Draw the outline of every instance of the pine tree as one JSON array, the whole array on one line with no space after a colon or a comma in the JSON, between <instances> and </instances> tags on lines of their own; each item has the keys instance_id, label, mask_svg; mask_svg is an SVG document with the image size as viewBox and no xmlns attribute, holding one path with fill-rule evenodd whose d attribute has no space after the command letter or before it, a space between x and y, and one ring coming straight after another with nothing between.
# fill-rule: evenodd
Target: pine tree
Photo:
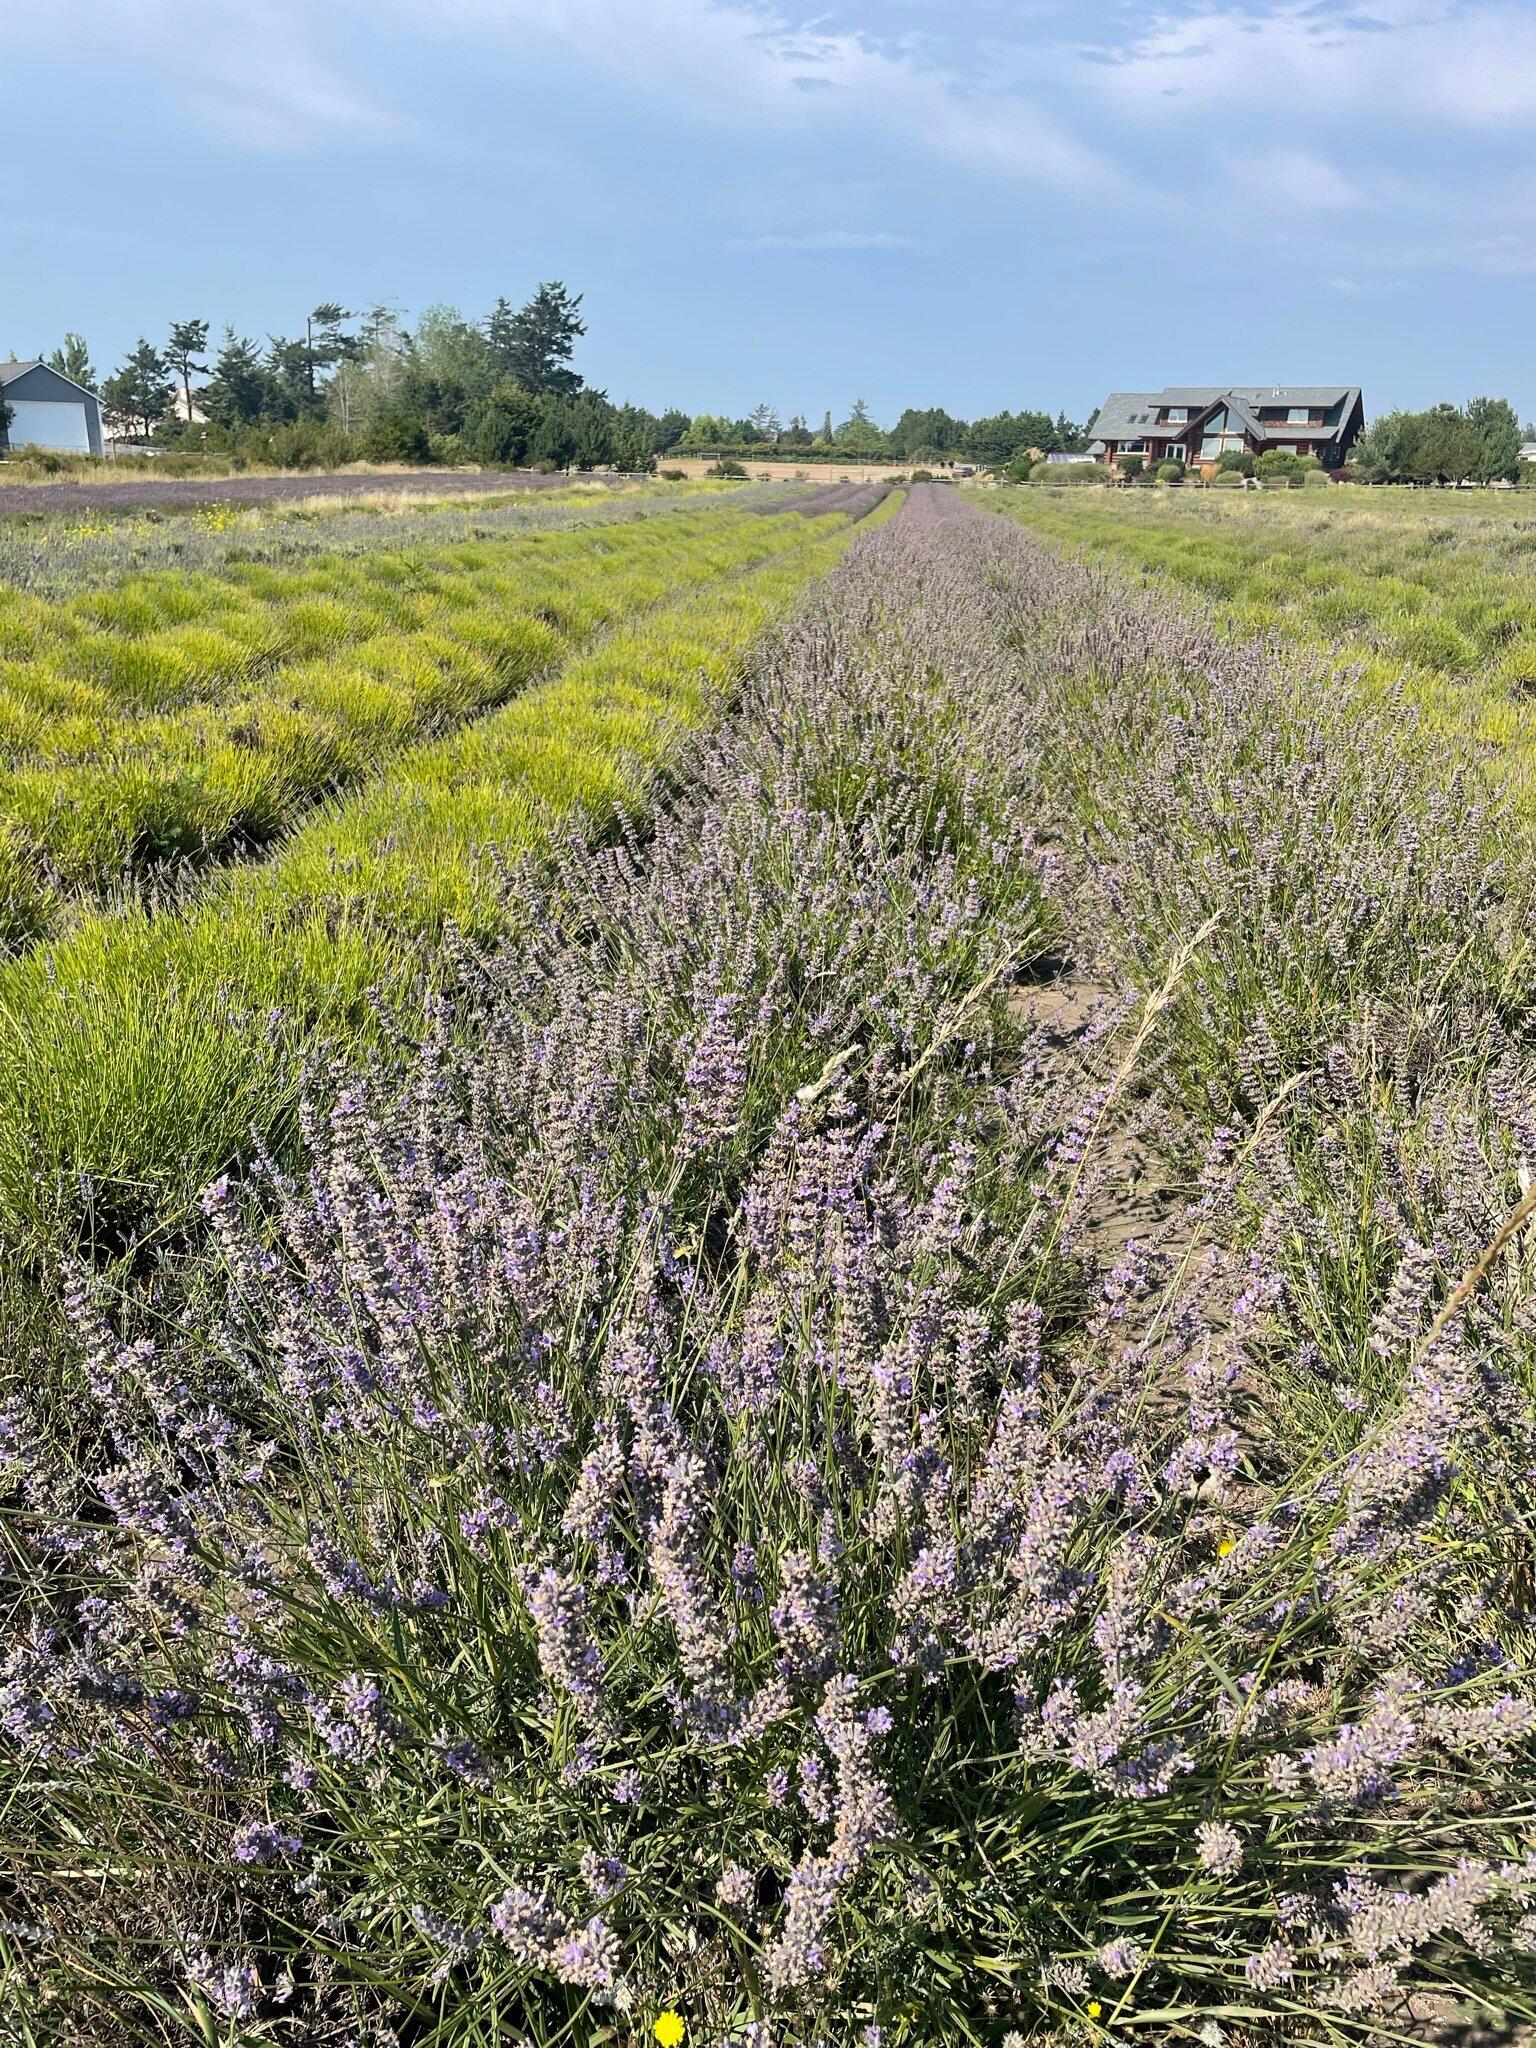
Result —
<instances>
[{"instance_id":1,"label":"pine tree","mask_svg":"<svg viewBox=\"0 0 1536 2048\"><path fill-rule=\"evenodd\" d=\"M167 377L167 362L143 336L119 370L102 386L101 399L104 409L131 433L138 431L146 441L169 410L174 389Z\"/></svg>"},{"instance_id":2,"label":"pine tree","mask_svg":"<svg viewBox=\"0 0 1536 2048\"><path fill-rule=\"evenodd\" d=\"M271 380L254 340L237 336L231 326L226 328L209 380L200 394L202 406L210 419L225 427L249 426L259 420L268 407Z\"/></svg>"},{"instance_id":3,"label":"pine tree","mask_svg":"<svg viewBox=\"0 0 1536 2048\"><path fill-rule=\"evenodd\" d=\"M305 363L308 397L313 405L318 395L317 372L331 367L356 353L356 340L344 331L344 324L358 317L338 302L322 302L307 315L305 333Z\"/></svg>"},{"instance_id":4,"label":"pine tree","mask_svg":"<svg viewBox=\"0 0 1536 2048\"><path fill-rule=\"evenodd\" d=\"M583 378L568 366L575 340L587 331L579 315L581 295L571 296L560 281L542 283L532 299L517 313L499 324L500 343L492 336L492 344L504 355L505 367L524 389L538 394L572 395L582 388Z\"/></svg>"},{"instance_id":5,"label":"pine tree","mask_svg":"<svg viewBox=\"0 0 1536 2048\"><path fill-rule=\"evenodd\" d=\"M59 374L88 389L95 389L96 376L84 338L77 332L71 331L66 333L63 344L51 352L47 359L49 366Z\"/></svg>"},{"instance_id":6,"label":"pine tree","mask_svg":"<svg viewBox=\"0 0 1536 2048\"><path fill-rule=\"evenodd\" d=\"M206 320L190 319L172 323L165 358L167 365L177 372L182 386L185 408L184 418L190 423L192 417L191 374L205 374L209 366L198 359L207 347L210 323Z\"/></svg>"}]
</instances>

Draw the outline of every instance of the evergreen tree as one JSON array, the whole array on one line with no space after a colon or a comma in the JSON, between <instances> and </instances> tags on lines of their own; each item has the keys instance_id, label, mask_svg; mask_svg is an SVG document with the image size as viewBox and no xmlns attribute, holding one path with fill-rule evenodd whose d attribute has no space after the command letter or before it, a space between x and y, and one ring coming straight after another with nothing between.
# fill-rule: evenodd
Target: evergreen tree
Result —
<instances>
[{"instance_id":1,"label":"evergreen tree","mask_svg":"<svg viewBox=\"0 0 1536 2048\"><path fill-rule=\"evenodd\" d=\"M838 447L856 454L874 455L888 452L888 443L885 435L872 419L866 401L861 398L854 402L848 418L836 431L836 443Z\"/></svg>"},{"instance_id":2,"label":"evergreen tree","mask_svg":"<svg viewBox=\"0 0 1536 2048\"><path fill-rule=\"evenodd\" d=\"M485 324L487 343L497 364L498 370L506 376L512 376L512 357L516 333L515 322L517 316L505 296L499 296Z\"/></svg>"},{"instance_id":3,"label":"evergreen tree","mask_svg":"<svg viewBox=\"0 0 1536 2048\"><path fill-rule=\"evenodd\" d=\"M345 324L358 317L337 302L323 302L312 309L306 319L305 342L307 393L312 406L317 399L320 373L356 353L357 341L344 331Z\"/></svg>"},{"instance_id":4,"label":"evergreen tree","mask_svg":"<svg viewBox=\"0 0 1536 2048\"><path fill-rule=\"evenodd\" d=\"M167 362L142 336L135 349L102 388L101 401L108 415L131 434L138 433L147 441L169 410L174 389L167 376Z\"/></svg>"},{"instance_id":5,"label":"evergreen tree","mask_svg":"<svg viewBox=\"0 0 1536 2048\"><path fill-rule=\"evenodd\" d=\"M202 407L210 420L228 429L254 425L268 409L270 378L254 340L237 336L232 327L226 327L209 379L200 395Z\"/></svg>"},{"instance_id":6,"label":"evergreen tree","mask_svg":"<svg viewBox=\"0 0 1536 2048\"><path fill-rule=\"evenodd\" d=\"M311 410L311 379L313 367L307 336L289 337L269 336L266 366L268 387L262 417L277 423L291 422Z\"/></svg>"},{"instance_id":7,"label":"evergreen tree","mask_svg":"<svg viewBox=\"0 0 1536 2048\"><path fill-rule=\"evenodd\" d=\"M529 460L530 445L541 419L540 401L508 378L497 385L469 417L464 436L467 451L475 461L491 465L521 465Z\"/></svg>"},{"instance_id":8,"label":"evergreen tree","mask_svg":"<svg viewBox=\"0 0 1536 2048\"><path fill-rule=\"evenodd\" d=\"M500 320L501 307L491 316L498 329L491 342L508 371L523 388L537 394L572 395L581 389L583 379L568 366L576 340L587 331L579 315L581 295L571 296L559 280L542 283L532 299L507 321Z\"/></svg>"},{"instance_id":9,"label":"evergreen tree","mask_svg":"<svg viewBox=\"0 0 1536 2048\"><path fill-rule=\"evenodd\" d=\"M46 361L53 370L87 389L95 390L96 376L85 340L78 332L71 331L66 333L63 344L52 351Z\"/></svg>"},{"instance_id":10,"label":"evergreen tree","mask_svg":"<svg viewBox=\"0 0 1536 2048\"><path fill-rule=\"evenodd\" d=\"M190 423L192 414L191 377L193 373L205 374L209 365L198 359L207 347L210 323L206 320L190 319L172 323L165 358L168 367L177 372L183 391L186 420Z\"/></svg>"}]
</instances>

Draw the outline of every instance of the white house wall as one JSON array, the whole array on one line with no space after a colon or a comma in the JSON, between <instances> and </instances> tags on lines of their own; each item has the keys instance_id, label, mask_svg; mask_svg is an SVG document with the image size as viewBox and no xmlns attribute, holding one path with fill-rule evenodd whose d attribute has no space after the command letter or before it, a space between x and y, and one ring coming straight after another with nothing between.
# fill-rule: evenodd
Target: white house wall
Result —
<instances>
[{"instance_id":1,"label":"white house wall","mask_svg":"<svg viewBox=\"0 0 1536 2048\"><path fill-rule=\"evenodd\" d=\"M91 452L86 407L82 401L60 401L12 398L8 401L13 413L7 432L12 450L29 445L55 450L84 454Z\"/></svg>"}]
</instances>

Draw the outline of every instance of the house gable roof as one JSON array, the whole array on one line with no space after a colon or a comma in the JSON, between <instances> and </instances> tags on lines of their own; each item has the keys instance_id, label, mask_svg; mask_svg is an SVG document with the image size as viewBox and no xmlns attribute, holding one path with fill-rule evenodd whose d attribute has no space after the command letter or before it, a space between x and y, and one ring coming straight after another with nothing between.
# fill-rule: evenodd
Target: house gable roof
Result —
<instances>
[{"instance_id":1,"label":"house gable roof","mask_svg":"<svg viewBox=\"0 0 1536 2048\"><path fill-rule=\"evenodd\" d=\"M1324 412L1323 428L1334 430L1345 425L1361 402L1360 387L1303 387L1275 386L1167 387L1155 392L1119 392L1110 394L1088 426L1089 437L1102 441L1146 438L1149 433L1167 439L1170 426L1179 429L1174 438L1180 438L1220 401L1226 404L1257 439L1294 438L1296 424L1261 420L1261 409L1280 406ZM1193 418L1183 423L1158 423L1157 412L1168 407L1189 409Z\"/></svg>"},{"instance_id":2,"label":"house gable roof","mask_svg":"<svg viewBox=\"0 0 1536 2048\"><path fill-rule=\"evenodd\" d=\"M97 394L56 370L39 358L0 360L0 390L8 389L25 379L40 373L40 380L44 385L57 384L93 403L98 403Z\"/></svg>"}]
</instances>

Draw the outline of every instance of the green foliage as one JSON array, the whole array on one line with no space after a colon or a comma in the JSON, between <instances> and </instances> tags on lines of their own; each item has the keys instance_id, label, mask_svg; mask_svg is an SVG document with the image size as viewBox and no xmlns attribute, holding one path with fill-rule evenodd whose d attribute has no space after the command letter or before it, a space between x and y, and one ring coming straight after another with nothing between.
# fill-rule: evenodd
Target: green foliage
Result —
<instances>
[{"instance_id":1,"label":"green foliage","mask_svg":"<svg viewBox=\"0 0 1536 2048\"><path fill-rule=\"evenodd\" d=\"M1182 484L1185 478L1185 466L1181 460L1169 457L1158 462L1153 473L1158 480L1165 483Z\"/></svg>"},{"instance_id":2,"label":"green foliage","mask_svg":"<svg viewBox=\"0 0 1536 2048\"><path fill-rule=\"evenodd\" d=\"M1381 689L1407 693L1438 733L1447 757L1475 762L1524 818L1536 818L1536 596L1531 591L1529 513L1522 493L1382 493L1320 482L1318 488L1230 497L1216 491L1172 498L1113 492L1072 502L1029 490L1007 494L1008 510L1044 539L1105 554L1213 602L1222 621L1246 637L1262 633L1336 646Z\"/></svg>"},{"instance_id":3,"label":"green foliage","mask_svg":"<svg viewBox=\"0 0 1536 2048\"><path fill-rule=\"evenodd\" d=\"M1146 467L1145 457L1139 454L1131 454L1119 458L1116 466L1119 474L1134 481L1142 475Z\"/></svg>"},{"instance_id":4,"label":"green foliage","mask_svg":"<svg viewBox=\"0 0 1536 2048\"><path fill-rule=\"evenodd\" d=\"M531 393L570 395L581 389L582 378L569 366L575 341L587 331L579 313L583 295L571 295L561 281L549 281L540 285L532 298L516 314L510 313L505 300L500 300L487 325L487 336L496 370Z\"/></svg>"},{"instance_id":5,"label":"green foliage","mask_svg":"<svg viewBox=\"0 0 1536 2048\"><path fill-rule=\"evenodd\" d=\"M84 337L73 330L65 334L62 345L51 351L46 360L52 369L90 391L96 388L96 375Z\"/></svg>"},{"instance_id":6,"label":"green foliage","mask_svg":"<svg viewBox=\"0 0 1536 2048\"><path fill-rule=\"evenodd\" d=\"M136 909L79 918L52 941L0 971L0 1231L37 1249L82 1235L105 1254L179 1218L195 1193L259 1131L280 1145L289 1134L303 1051L334 1035L354 1045L370 1033L370 990L407 1004L421 988L422 946L452 920L484 937L498 928L501 859L545 838L578 811L600 818L629 803L760 627L852 533L836 515L814 521L709 507L623 528L456 546L440 557L389 557L234 575L230 588L256 600L246 616L213 585L167 576L82 599L69 614L83 661L134 624L117 651L122 692L185 692L234 657L188 637L221 617L259 667L248 698L192 718L181 759L159 784L139 778L162 851L198 848L221 816L226 834L271 838L301 807L291 792L284 816L281 779L310 775L309 798L359 787L294 830L271 859L218 876L178 914ZM57 820L56 858L106 872L147 829L130 823L118 797L46 803L42 787L30 821ZM560 667L608 624L626 628L573 666ZM271 637L281 635L286 666L272 670ZM297 701L313 709L307 727L285 709ZM22 607L25 627L41 628L41 613Z\"/></svg>"},{"instance_id":7,"label":"green foliage","mask_svg":"<svg viewBox=\"0 0 1536 2048\"><path fill-rule=\"evenodd\" d=\"M1216 467L1218 475L1229 472L1235 472L1245 477L1255 474L1256 458L1252 451L1228 449L1222 452L1218 457Z\"/></svg>"},{"instance_id":8,"label":"green foliage","mask_svg":"<svg viewBox=\"0 0 1536 2048\"><path fill-rule=\"evenodd\" d=\"M411 463L424 463L430 460L431 452L427 425L419 414L402 405L388 407L377 415L363 436L361 447L365 459L377 462L401 461Z\"/></svg>"},{"instance_id":9,"label":"green foliage","mask_svg":"<svg viewBox=\"0 0 1536 2048\"><path fill-rule=\"evenodd\" d=\"M272 396L271 380L254 340L236 335L232 327L227 327L215 358L211 377L199 392L199 404L210 420L230 430L256 424L270 407Z\"/></svg>"},{"instance_id":10,"label":"green foliage","mask_svg":"<svg viewBox=\"0 0 1536 2048\"><path fill-rule=\"evenodd\" d=\"M465 432L466 449L473 459L484 464L517 466L528 460L530 445L542 412L539 401L509 378L496 386L482 405L472 413Z\"/></svg>"},{"instance_id":11,"label":"green foliage","mask_svg":"<svg viewBox=\"0 0 1536 2048\"><path fill-rule=\"evenodd\" d=\"M900 416L888 436L891 452L905 460L917 455L955 455L963 452L967 430L965 423L952 417L942 408L914 409L909 407Z\"/></svg>"},{"instance_id":12,"label":"green foliage","mask_svg":"<svg viewBox=\"0 0 1536 2048\"><path fill-rule=\"evenodd\" d=\"M1506 399L1482 397L1472 399L1463 410L1445 402L1423 412L1396 410L1377 418L1357 442L1351 454L1351 468L1364 482L1455 483L1471 480L1486 482L1516 479L1519 470L1521 437L1517 415Z\"/></svg>"},{"instance_id":13,"label":"green foliage","mask_svg":"<svg viewBox=\"0 0 1536 2048\"><path fill-rule=\"evenodd\" d=\"M988 466L1003 466L1022 449L1038 449L1042 454L1052 452L1059 444L1054 420L1044 412L1003 413L976 421L965 432L963 453L971 459Z\"/></svg>"},{"instance_id":14,"label":"green foliage","mask_svg":"<svg viewBox=\"0 0 1536 2048\"><path fill-rule=\"evenodd\" d=\"M1279 485L1300 484L1305 473L1303 462L1294 452L1282 449L1267 449L1257 457L1253 471L1261 483Z\"/></svg>"},{"instance_id":15,"label":"green foliage","mask_svg":"<svg viewBox=\"0 0 1536 2048\"><path fill-rule=\"evenodd\" d=\"M104 382L100 396L104 412L126 432L148 440L170 408L174 387L168 380L166 360L143 336L121 368Z\"/></svg>"}]
</instances>

